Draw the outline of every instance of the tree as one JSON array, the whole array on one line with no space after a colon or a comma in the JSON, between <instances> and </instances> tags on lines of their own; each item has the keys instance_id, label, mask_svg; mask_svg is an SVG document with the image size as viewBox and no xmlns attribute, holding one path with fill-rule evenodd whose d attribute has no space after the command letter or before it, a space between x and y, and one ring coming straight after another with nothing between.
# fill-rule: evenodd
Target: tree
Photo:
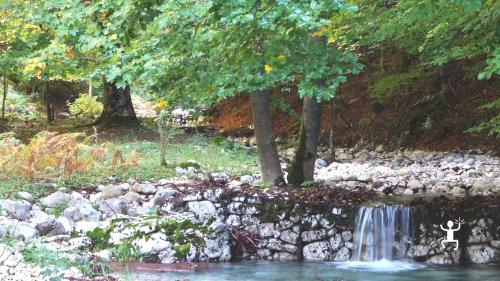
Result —
<instances>
[{"instance_id":1,"label":"tree","mask_svg":"<svg viewBox=\"0 0 500 281\"><path fill-rule=\"evenodd\" d=\"M102 113L96 123L108 126L112 124L123 124L125 123L132 124L136 122L137 118L131 101L130 88L128 85L121 89L117 87L115 83L110 83L106 81L103 81L104 89L104 98L103 103L104 107Z\"/></svg>"},{"instance_id":2,"label":"tree","mask_svg":"<svg viewBox=\"0 0 500 281\"><path fill-rule=\"evenodd\" d=\"M300 185L307 181L314 181L314 170L320 129L321 113L321 104L314 98L306 98L304 100L298 148L297 148L294 159L290 167L288 177L288 182L295 185Z\"/></svg>"},{"instance_id":3,"label":"tree","mask_svg":"<svg viewBox=\"0 0 500 281\"><path fill-rule=\"evenodd\" d=\"M151 88L166 84L168 89L163 93L167 97L178 97L180 92L194 99L200 98L209 101L220 99L239 93L250 93L255 129L259 152L261 158L262 180L279 185L283 182L269 109L269 89L290 84L296 84L302 97L320 100L332 98L338 85L345 80L345 74L356 61L356 57L349 52L335 49L323 40L317 40L313 34L327 24L333 14L348 12L352 8L343 1L261 1L257 0L239 1L171 1L165 1L159 8L160 14L150 26L148 34L141 43L144 47L153 46L161 51L152 57L146 57L145 66L146 70L141 78L156 81Z\"/></svg>"},{"instance_id":4,"label":"tree","mask_svg":"<svg viewBox=\"0 0 500 281\"><path fill-rule=\"evenodd\" d=\"M0 39L0 69L3 75L3 90L1 114L1 118L5 120L5 105L7 97L9 75L20 75L20 61L28 54L30 45L29 42L33 39L32 36L36 31L37 27L28 24L16 13L16 9L11 9L18 4L18 1L13 1L12 6L7 6L6 3L0 3L0 8L3 11L0 15L0 33L2 36Z\"/></svg>"},{"instance_id":5,"label":"tree","mask_svg":"<svg viewBox=\"0 0 500 281\"><path fill-rule=\"evenodd\" d=\"M483 63L482 67L477 76L479 80L496 79L500 73L500 39L498 25L500 21L500 1L490 0L443 0L437 1L415 0L388 1L366 0L355 0L361 11L351 17L341 17L331 26L327 32L331 41L339 40L373 49L382 49L386 46L394 47L405 52L419 60L418 72L424 74L434 71L439 73L439 88L436 93L453 91L448 84L449 78L443 70L448 63L460 60L472 59ZM496 115L491 119L470 130L474 132L486 130L493 134L499 131L498 122L500 115ZM494 101L481 108L488 109L495 105Z\"/></svg>"},{"instance_id":6,"label":"tree","mask_svg":"<svg viewBox=\"0 0 500 281\"><path fill-rule=\"evenodd\" d=\"M72 65L72 75L80 79L104 78L104 110L97 122L106 125L119 125L123 123L136 123L137 119L133 109L130 93L130 88L138 69L131 69L127 65L133 57L134 49L130 44L133 38L144 28L144 23L154 18L156 12L153 7L160 1L86 1L73 0L69 1L32 1L21 4L20 12L29 19L30 24L42 27L50 36L49 43L32 57L46 64L47 72L44 68L41 74L48 76L51 72L49 66L53 68L59 64L55 63L50 64L46 61L54 60L58 61L62 59L68 62L65 66ZM60 76L67 76L68 69L58 69L55 73ZM54 79L51 75L48 79ZM75 68L78 72L74 72Z\"/></svg>"}]
</instances>

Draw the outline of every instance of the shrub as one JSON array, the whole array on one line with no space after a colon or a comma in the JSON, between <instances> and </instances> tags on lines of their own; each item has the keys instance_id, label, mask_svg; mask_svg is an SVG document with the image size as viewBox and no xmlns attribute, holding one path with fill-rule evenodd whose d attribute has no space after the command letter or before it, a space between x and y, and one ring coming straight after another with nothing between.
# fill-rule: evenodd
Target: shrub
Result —
<instances>
[{"instance_id":1,"label":"shrub","mask_svg":"<svg viewBox=\"0 0 500 281\"><path fill-rule=\"evenodd\" d=\"M89 94L82 94L73 102L68 102L69 112L73 115L81 117L90 118L95 118L99 116L103 109L103 104L98 101L96 96L93 96Z\"/></svg>"}]
</instances>

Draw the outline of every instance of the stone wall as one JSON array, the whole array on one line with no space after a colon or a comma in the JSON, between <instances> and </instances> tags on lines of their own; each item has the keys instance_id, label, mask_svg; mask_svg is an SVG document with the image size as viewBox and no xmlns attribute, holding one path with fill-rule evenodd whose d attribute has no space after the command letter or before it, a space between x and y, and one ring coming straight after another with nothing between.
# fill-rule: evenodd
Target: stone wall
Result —
<instances>
[{"instance_id":1,"label":"stone wall","mask_svg":"<svg viewBox=\"0 0 500 281\"><path fill-rule=\"evenodd\" d=\"M211 218L223 221L227 226L231 234L232 258L280 260L310 260L341 261L350 260L353 246L354 221L358 206L347 208L331 203L299 204L253 196L238 196L217 198L209 191L187 196L181 203L169 205L169 212L188 211L204 219ZM457 198L444 201L438 198L430 202L422 203L420 198L408 203L412 206L414 238L405 255L409 260L439 264L472 264L495 263L500 260L500 229L496 212L497 208L489 202L480 202L482 197L475 197L474 200ZM440 224L446 226L446 220L458 217L465 218L466 222L456 234L460 246L456 251L453 244L443 248L441 243L446 233L440 228ZM457 208L453 216L445 214Z\"/></svg>"},{"instance_id":2,"label":"stone wall","mask_svg":"<svg viewBox=\"0 0 500 281\"><path fill-rule=\"evenodd\" d=\"M303 205L256 196L233 196L225 197L222 190L210 190L203 192L195 192L184 197L176 203L170 202L165 204L161 209L166 215L178 212L190 212L202 220L218 220L223 222L227 227L230 233L233 258L280 260L330 260L341 261L348 260L351 255L355 210L351 209L348 211L334 205L323 203Z\"/></svg>"},{"instance_id":3,"label":"stone wall","mask_svg":"<svg viewBox=\"0 0 500 281\"><path fill-rule=\"evenodd\" d=\"M485 197L477 196L472 197L449 199L440 196L429 202L422 202L422 200L415 200L414 217L415 238L407 253L407 257L416 261L440 264L477 264L498 263L500 259L500 225L499 198L494 196ZM442 248L441 241L446 238L446 233L441 229L440 224L445 228L448 220L454 221L459 218L463 219L465 223L461 225L460 229L454 233L454 238L458 240L460 246L455 250L455 243L445 244L446 248ZM458 226L454 223L453 228Z\"/></svg>"},{"instance_id":4,"label":"stone wall","mask_svg":"<svg viewBox=\"0 0 500 281\"><path fill-rule=\"evenodd\" d=\"M183 261L226 261L237 259L300 260L346 261L350 259L353 246L354 221L359 207L371 200L382 200L368 191L358 192L327 188L298 189L290 188L275 188L264 190L248 186L235 188L206 182L178 182L165 181L152 183L124 183L101 186L94 192L70 193L56 192L36 202L26 194L19 194L20 200L0 200L0 236L7 235L25 241L37 240L46 241L55 249L64 251L68 243L83 256L94 256L109 260L125 242L134 248L144 260L167 263ZM500 200L498 196L478 196L450 200L440 196L428 202L418 198L405 202L412 208L413 225L415 236L405 256L415 261L433 263L497 263L500 256L500 233L498 207ZM438 225L459 216L467 221L456 235L461 245L456 252L451 245L445 249L439 245L445 234ZM59 209L61 216L54 215L54 209ZM97 242L110 248L95 247Z\"/></svg>"}]
</instances>

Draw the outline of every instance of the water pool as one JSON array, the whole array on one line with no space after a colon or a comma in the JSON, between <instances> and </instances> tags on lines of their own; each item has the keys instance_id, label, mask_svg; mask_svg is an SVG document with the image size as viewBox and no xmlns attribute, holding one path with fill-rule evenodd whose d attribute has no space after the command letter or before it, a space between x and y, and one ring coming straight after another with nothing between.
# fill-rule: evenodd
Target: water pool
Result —
<instances>
[{"instance_id":1,"label":"water pool","mask_svg":"<svg viewBox=\"0 0 500 281\"><path fill-rule=\"evenodd\" d=\"M153 281L168 281L172 280L193 281L227 281L240 280L253 281L276 280L296 281L313 280L344 281L359 281L363 280L378 281L415 281L448 280L473 281L478 280L483 281L500 280L500 266L445 266L429 265L401 262L382 261L378 262L274 262L257 261L252 262L242 262L211 264L204 268L193 272L131 272L121 276L126 280Z\"/></svg>"}]
</instances>

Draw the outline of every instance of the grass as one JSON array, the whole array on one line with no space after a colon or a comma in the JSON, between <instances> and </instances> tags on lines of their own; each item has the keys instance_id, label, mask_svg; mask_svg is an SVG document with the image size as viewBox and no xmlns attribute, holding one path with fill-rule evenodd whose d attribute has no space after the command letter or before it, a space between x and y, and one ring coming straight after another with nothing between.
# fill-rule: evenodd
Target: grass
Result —
<instances>
[{"instance_id":1,"label":"grass","mask_svg":"<svg viewBox=\"0 0 500 281\"><path fill-rule=\"evenodd\" d=\"M7 179L5 180L0 180L0 198L18 198L17 192L21 191L25 191L31 193L35 199L48 195L53 188L49 185L42 183L32 183L25 179Z\"/></svg>"},{"instance_id":2,"label":"grass","mask_svg":"<svg viewBox=\"0 0 500 281\"><path fill-rule=\"evenodd\" d=\"M53 215L57 218L61 217L63 214L65 209L67 209L69 207L68 204L61 204L52 208L50 212Z\"/></svg>"},{"instance_id":3,"label":"grass","mask_svg":"<svg viewBox=\"0 0 500 281\"><path fill-rule=\"evenodd\" d=\"M125 181L131 178L142 180L157 180L176 176L175 167L190 160L196 161L204 172L224 172L229 175L250 174L258 170L258 157L256 151L245 148L234 142L221 137L210 138L198 135L191 135L185 134L178 136L177 140L167 146L166 153L167 166L160 165L159 142L152 140L138 140L136 135L130 135L114 137L115 142L111 143L104 139L100 139L100 144L106 143L109 148L108 154L102 162L82 172L78 172L51 178L47 177L30 179L21 177L16 178L0 175L4 180L0 181L0 198L11 197L17 197L17 191L26 191L31 193L35 199L42 197L60 188L72 189L84 186L92 186L107 182L111 175L119 181ZM126 163L122 165L113 165L113 156L118 148L124 158L137 158L137 163ZM136 155L131 157L132 153Z\"/></svg>"},{"instance_id":4,"label":"grass","mask_svg":"<svg viewBox=\"0 0 500 281\"><path fill-rule=\"evenodd\" d=\"M43 269L42 275L46 277L51 281L56 281L63 280L63 271L73 267L77 268L87 276L91 277L103 275L106 275L106 266L102 264L94 264L91 262L82 264L63 256L55 250L50 249L42 243L36 242L32 242L24 247L21 252L25 261ZM97 273L92 269L98 266L102 271L101 273Z\"/></svg>"}]
</instances>

